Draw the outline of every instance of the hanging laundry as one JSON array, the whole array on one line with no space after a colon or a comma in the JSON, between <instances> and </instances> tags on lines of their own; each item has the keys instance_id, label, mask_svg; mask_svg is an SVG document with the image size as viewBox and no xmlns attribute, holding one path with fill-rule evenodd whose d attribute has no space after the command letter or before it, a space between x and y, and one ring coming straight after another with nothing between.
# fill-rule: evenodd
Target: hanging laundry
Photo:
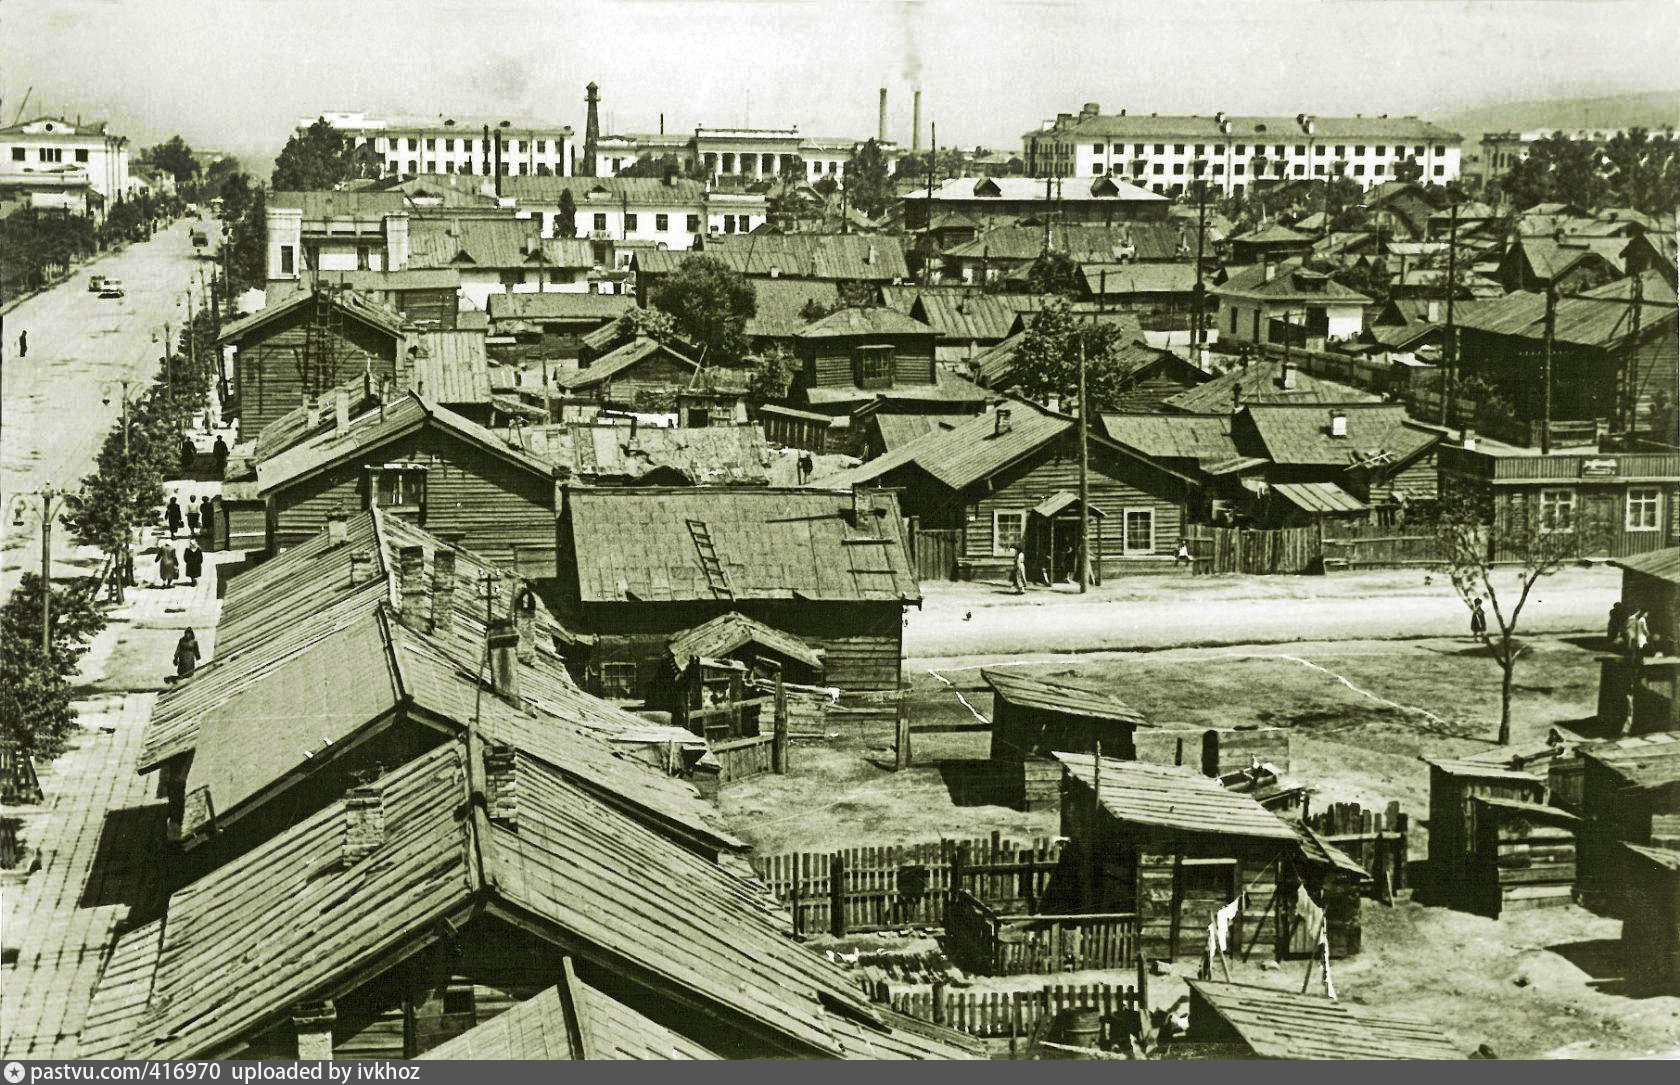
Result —
<instances>
[{"instance_id":1,"label":"hanging laundry","mask_svg":"<svg viewBox=\"0 0 1680 1085\"><path fill-rule=\"evenodd\" d=\"M1330 963L1330 952L1327 931L1321 927L1320 932L1318 949L1321 961L1324 992L1327 997L1333 1000L1337 998L1332 978Z\"/></svg>"},{"instance_id":2,"label":"hanging laundry","mask_svg":"<svg viewBox=\"0 0 1680 1085\"><path fill-rule=\"evenodd\" d=\"M1225 952L1229 950L1231 928L1236 918L1241 903L1239 898L1222 907L1215 915L1213 922L1213 929L1216 935L1217 946L1220 952Z\"/></svg>"},{"instance_id":3,"label":"hanging laundry","mask_svg":"<svg viewBox=\"0 0 1680 1085\"><path fill-rule=\"evenodd\" d=\"M1311 936L1325 929L1325 915L1323 909L1312 900L1305 886L1300 885L1297 892L1296 915L1301 925Z\"/></svg>"}]
</instances>

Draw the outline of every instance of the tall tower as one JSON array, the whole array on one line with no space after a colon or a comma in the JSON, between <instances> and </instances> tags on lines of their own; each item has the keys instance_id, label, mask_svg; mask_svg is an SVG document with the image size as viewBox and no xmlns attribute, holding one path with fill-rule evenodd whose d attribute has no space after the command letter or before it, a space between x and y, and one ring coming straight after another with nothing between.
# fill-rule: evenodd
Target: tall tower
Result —
<instances>
[{"instance_id":1,"label":"tall tower","mask_svg":"<svg viewBox=\"0 0 1680 1085\"><path fill-rule=\"evenodd\" d=\"M922 94L922 89L917 86L913 92L912 128L910 148L912 152L919 152L921 148L921 137L920 133Z\"/></svg>"},{"instance_id":2,"label":"tall tower","mask_svg":"<svg viewBox=\"0 0 1680 1085\"><path fill-rule=\"evenodd\" d=\"M592 81L586 87L587 113L583 154L583 159L576 172L582 176L596 176L597 151L600 134L599 121L599 89L597 84Z\"/></svg>"},{"instance_id":3,"label":"tall tower","mask_svg":"<svg viewBox=\"0 0 1680 1085\"><path fill-rule=\"evenodd\" d=\"M887 140L888 91L886 87L881 87L879 91L878 125L877 136L877 141L883 143Z\"/></svg>"}]
</instances>

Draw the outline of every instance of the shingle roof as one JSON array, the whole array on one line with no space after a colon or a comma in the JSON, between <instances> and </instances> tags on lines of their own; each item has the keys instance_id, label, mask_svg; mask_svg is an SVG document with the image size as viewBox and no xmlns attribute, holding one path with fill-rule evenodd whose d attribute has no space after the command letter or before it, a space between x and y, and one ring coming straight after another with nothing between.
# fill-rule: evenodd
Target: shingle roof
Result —
<instances>
[{"instance_id":1,"label":"shingle roof","mask_svg":"<svg viewBox=\"0 0 1680 1085\"><path fill-rule=\"evenodd\" d=\"M1211 288L1209 292L1216 295L1275 300L1302 300L1367 305L1372 299L1337 282L1325 272L1307 270L1297 261L1286 261L1275 265L1251 265L1237 270L1221 285Z\"/></svg>"},{"instance_id":2,"label":"shingle roof","mask_svg":"<svg viewBox=\"0 0 1680 1085\"><path fill-rule=\"evenodd\" d=\"M637 266L650 274L668 274L677 270L685 260L699 256L709 257L746 276L868 281L886 283L910 278L900 238L890 236L849 234L771 234L765 233L707 238L701 246L686 251L654 250L636 253Z\"/></svg>"},{"instance_id":3,"label":"shingle roof","mask_svg":"<svg viewBox=\"0 0 1680 1085\"><path fill-rule=\"evenodd\" d=\"M1553 317L1554 341L1612 350L1626 342L1633 333L1633 305L1612 297L1563 296L1555 301ZM1457 306L1454 321L1461 328L1534 340L1543 339L1546 304L1544 293L1516 291L1502 298ZM1675 306L1648 302L1639 307L1641 335L1673 334L1677 319Z\"/></svg>"},{"instance_id":4,"label":"shingle roof","mask_svg":"<svg viewBox=\"0 0 1680 1085\"><path fill-rule=\"evenodd\" d=\"M709 1060L720 1057L693 1041L663 1026L574 977L564 982L569 996L563 999L560 986L551 987L418 1057L422 1060ZM582 1051L575 1048L570 1035L573 1027L582 1041Z\"/></svg>"},{"instance_id":5,"label":"shingle roof","mask_svg":"<svg viewBox=\"0 0 1680 1085\"><path fill-rule=\"evenodd\" d=\"M1100 799L1104 811L1121 823L1194 833L1258 838L1299 844L1295 833L1288 825L1250 796L1226 790L1216 779L1187 768L1163 766L1103 757L1101 766ZM1056 752L1054 756L1062 764L1065 778L1092 790L1096 781L1095 760L1091 755Z\"/></svg>"},{"instance_id":6,"label":"shingle roof","mask_svg":"<svg viewBox=\"0 0 1680 1085\"><path fill-rule=\"evenodd\" d=\"M1264 361L1233 369L1193 388L1187 389L1164 400L1164 405L1172 409L1192 413L1229 413L1232 409L1234 388L1239 404L1306 403L1325 405L1349 405L1381 402L1381 397L1372 393L1294 369L1290 374L1290 387L1280 387L1281 363Z\"/></svg>"},{"instance_id":7,"label":"shingle roof","mask_svg":"<svg viewBox=\"0 0 1680 1085\"><path fill-rule=\"evenodd\" d=\"M935 330L928 325L896 310L885 306L849 307L838 310L808 325L797 333L799 338L809 339L880 335L917 335L934 336Z\"/></svg>"},{"instance_id":8,"label":"shingle roof","mask_svg":"<svg viewBox=\"0 0 1680 1085\"><path fill-rule=\"evenodd\" d=\"M1403 405L1380 405L1341 408L1347 420L1347 436L1332 437L1328 411L1314 405L1252 405L1243 412L1252 422L1269 457L1280 465L1346 466L1374 461L1394 465L1439 442L1440 433L1411 423Z\"/></svg>"},{"instance_id":9,"label":"shingle roof","mask_svg":"<svg viewBox=\"0 0 1680 1085\"><path fill-rule=\"evenodd\" d=\"M661 354L678 364L698 372L699 364L670 345L646 336L638 336L619 345L597 358L586 367L557 374L554 379L561 387L572 390L592 388L603 384L619 376L650 357Z\"/></svg>"},{"instance_id":10,"label":"shingle roof","mask_svg":"<svg viewBox=\"0 0 1680 1085\"><path fill-rule=\"evenodd\" d=\"M1133 727L1146 724L1147 720L1134 709L1117 698L1100 690L1056 679L1026 676L1007 669L989 668L982 670L981 675L998 699L1018 706L1084 718L1118 723Z\"/></svg>"},{"instance_id":11,"label":"shingle roof","mask_svg":"<svg viewBox=\"0 0 1680 1085\"><path fill-rule=\"evenodd\" d=\"M1240 454L1231 432L1231 422L1229 413L1201 415L1130 412L1102 414L1100 419L1103 430L1110 439L1153 459L1190 460L1203 467L1235 458Z\"/></svg>"},{"instance_id":12,"label":"shingle roof","mask_svg":"<svg viewBox=\"0 0 1680 1085\"><path fill-rule=\"evenodd\" d=\"M823 280L754 278L749 280L756 297L755 315L747 321L745 332L750 338L762 337L789 338L799 333L808 323L803 311L813 303L825 310L833 308L839 300L839 289L837 283Z\"/></svg>"},{"instance_id":13,"label":"shingle roof","mask_svg":"<svg viewBox=\"0 0 1680 1085\"><path fill-rule=\"evenodd\" d=\"M1208 1008L1218 1015L1259 1057L1273 1059L1447 1060L1465 1058L1465 1052L1428 1023L1375 1013L1361 1006L1298 992L1205 980L1190 980L1190 987ZM1193 1002L1191 1039L1195 1038L1197 1004Z\"/></svg>"},{"instance_id":14,"label":"shingle roof","mask_svg":"<svg viewBox=\"0 0 1680 1085\"><path fill-rule=\"evenodd\" d=\"M1053 224L1049 232L1049 246L1051 250L1068 256L1077 263L1086 262L1118 261L1123 257L1139 261L1161 261L1178 259L1194 251L1194 231L1177 222L1153 223L1138 222L1111 226L1099 224ZM1045 251L1046 233L1044 226L1010 225L994 228L944 251L942 255L948 259L1033 261Z\"/></svg>"},{"instance_id":15,"label":"shingle roof","mask_svg":"<svg viewBox=\"0 0 1680 1085\"><path fill-rule=\"evenodd\" d=\"M568 488L563 515L573 541L570 550L583 602L711 600L720 597L713 592L689 520L703 524L716 554L729 595L736 599L804 599L814 601L883 601L919 599L919 588L904 545L904 524L893 501L864 510L865 526L852 527L852 495L811 489L741 488L592 490Z\"/></svg>"},{"instance_id":16,"label":"shingle roof","mask_svg":"<svg viewBox=\"0 0 1680 1085\"><path fill-rule=\"evenodd\" d=\"M1680 781L1680 731L1650 733L1582 748L1580 754L1605 766L1638 788L1661 787Z\"/></svg>"},{"instance_id":17,"label":"shingle roof","mask_svg":"<svg viewBox=\"0 0 1680 1085\"><path fill-rule=\"evenodd\" d=\"M528 452L556 466L561 479L575 478L593 482L610 481L635 482L656 471L676 472L691 484L747 484L768 482L770 455L762 429L756 425L709 426L698 428L617 425L592 423L570 423L527 427L518 434Z\"/></svg>"},{"instance_id":18,"label":"shingle roof","mask_svg":"<svg viewBox=\"0 0 1680 1085\"><path fill-rule=\"evenodd\" d=\"M692 656L720 659L748 644L757 644L820 672L822 666L822 652L809 646L793 635L773 628L737 612L728 612L699 625L680 631L670 639L668 653L679 669L686 667Z\"/></svg>"}]
</instances>

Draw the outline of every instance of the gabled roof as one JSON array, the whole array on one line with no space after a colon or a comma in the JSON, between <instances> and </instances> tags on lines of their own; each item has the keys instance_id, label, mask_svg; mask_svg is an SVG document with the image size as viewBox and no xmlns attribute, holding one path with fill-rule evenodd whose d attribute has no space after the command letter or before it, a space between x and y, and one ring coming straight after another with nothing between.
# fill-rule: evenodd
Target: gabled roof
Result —
<instances>
[{"instance_id":1,"label":"gabled roof","mask_svg":"<svg viewBox=\"0 0 1680 1085\"><path fill-rule=\"evenodd\" d=\"M1241 454L1232 436L1230 413L1200 415L1142 412L1104 413L1099 417L1104 433L1112 440L1152 459L1194 461L1197 466L1204 467L1234 459Z\"/></svg>"},{"instance_id":2,"label":"gabled roof","mask_svg":"<svg viewBox=\"0 0 1680 1085\"><path fill-rule=\"evenodd\" d=\"M308 439L256 465L260 489L265 495L399 438L426 425L436 425L474 447L546 478L553 473L549 465L510 445L493 432L441 406L415 391L351 419L349 429L341 433L335 428Z\"/></svg>"},{"instance_id":3,"label":"gabled roof","mask_svg":"<svg viewBox=\"0 0 1680 1085\"><path fill-rule=\"evenodd\" d=\"M1288 228L1279 223L1273 222L1243 233L1232 236L1228 240L1234 243L1261 244L1276 244L1291 243L1303 246L1309 245L1314 239L1310 236Z\"/></svg>"},{"instance_id":4,"label":"gabled roof","mask_svg":"<svg viewBox=\"0 0 1680 1085\"><path fill-rule=\"evenodd\" d=\"M894 501L861 509L862 526L853 526L853 496L846 492L771 487L582 489L567 488L562 516L571 531L572 546L563 550L574 563L582 602L792 599L815 601L914 601L921 596L904 544L904 526ZM713 591L695 531L706 534L721 568L725 596Z\"/></svg>"},{"instance_id":5,"label":"gabled roof","mask_svg":"<svg viewBox=\"0 0 1680 1085\"><path fill-rule=\"evenodd\" d=\"M1286 823L1248 795L1226 790L1218 780L1188 768L1106 758L1101 759L1100 800L1103 810L1120 823L1187 833L1254 838L1298 844L1296 834ZM1090 755L1056 752L1052 755L1063 765L1065 779L1091 791L1097 782L1096 759Z\"/></svg>"},{"instance_id":6,"label":"gabled roof","mask_svg":"<svg viewBox=\"0 0 1680 1085\"><path fill-rule=\"evenodd\" d=\"M1211 288L1209 292L1216 295L1277 301L1296 301L1303 300L1361 305L1370 303L1372 299L1337 282L1328 273L1304 268L1299 261L1286 261L1273 265L1263 264L1251 265L1234 271L1224 284Z\"/></svg>"},{"instance_id":7,"label":"gabled roof","mask_svg":"<svg viewBox=\"0 0 1680 1085\"><path fill-rule=\"evenodd\" d=\"M1243 411L1254 426L1269 458L1279 465L1349 466L1366 463L1395 465L1440 442L1440 432L1412 424L1404 406L1383 404L1340 408L1347 421L1347 436L1332 437L1328 411L1316 405L1251 405Z\"/></svg>"},{"instance_id":8,"label":"gabled roof","mask_svg":"<svg viewBox=\"0 0 1680 1085\"><path fill-rule=\"evenodd\" d=\"M946 340L998 341L1006 338L1019 310L999 295L926 291L916 296L908 310L910 317L923 322Z\"/></svg>"},{"instance_id":9,"label":"gabled roof","mask_svg":"<svg viewBox=\"0 0 1680 1085\"><path fill-rule=\"evenodd\" d=\"M404 318L397 312L369 299L350 289L324 291L330 295L332 305L344 314L399 340L404 330ZM300 290L287 298L267 304L263 309L223 326L217 344L238 343L252 333L265 327L291 312L316 301L316 291Z\"/></svg>"},{"instance_id":10,"label":"gabled roof","mask_svg":"<svg viewBox=\"0 0 1680 1085\"><path fill-rule=\"evenodd\" d=\"M554 465L561 480L576 479L592 482L636 482L655 472L676 473L692 485L751 484L768 482L770 454L762 429L756 425L721 425L696 428L622 425L581 422L524 427L516 437L530 453Z\"/></svg>"},{"instance_id":11,"label":"gabled roof","mask_svg":"<svg viewBox=\"0 0 1680 1085\"><path fill-rule=\"evenodd\" d=\"M1325 405L1348 405L1383 402L1380 396L1354 387L1312 375L1295 368L1290 371L1288 387L1281 387L1283 367L1278 361L1256 361L1247 366L1232 369L1198 386L1178 393L1163 401L1167 408L1192 413L1229 413L1233 407L1233 390L1237 404L1306 403Z\"/></svg>"},{"instance_id":12,"label":"gabled roof","mask_svg":"<svg viewBox=\"0 0 1680 1085\"><path fill-rule=\"evenodd\" d=\"M420 337L420 353L413 359L407 375L410 390L434 402L446 405L487 403L491 394L485 336L481 331L444 330L424 332Z\"/></svg>"},{"instance_id":13,"label":"gabled roof","mask_svg":"<svg viewBox=\"0 0 1680 1085\"><path fill-rule=\"evenodd\" d=\"M647 336L637 336L597 358L586 367L557 374L555 380L563 389L577 390L597 387L619 376L650 357L663 355L672 361L693 371L698 371L699 364L672 346Z\"/></svg>"},{"instance_id":14,"label":"gabled roof","mask_svg":"<svg viewBox=\"0 0 1680 1085\"><path fill-rule=\"evenodd\" d=\"M541 223L534 219L514 219L463 217L417 218L410 223L408 268L453 268L487 270L523 269L529 267L590 267L594 261L588 242L574 239L543 239L540 235Z\"/></svg>"},{"instance_id":15,"label":"gabled roof","mask_svg":"<svg viewBox=\"0 0 1680 1085\"><path fill-rule=\"evenodd\" d=\"M117 955L143 965L150 953L134 953L130 941L155 939L159 947L146 999L106 999L125 1004L126 1021L103 1015L101 1034L114 1040L102 1053L133 1058L225 1055L249 1034L286 1018L295 1004L356 986L449 934L485 905L628 986L700 1004L697 1031L710 1015L747 1020L791 1051L832 1057L845 1054L824 1023L832 1013L884 1034L891 1032L844 972L779 932L755 885L680 847L592 797L550 766L516 751L507 769L517 804L516 823L489 818L476 796L488 771L470 743L444 743L358 792L382 810L370 855L346 855L351 818L346 802L337 802L174 894L163 922L140 928L119 943ZM928 1039L920 1047L930 1057L950 1057L959 1049Z\"/></svg>"},{"instance_id":16,"label":"gabled roof","mask_svg":"<svg viewBox=\"0 0 1680 1085\"><path fill-rule=\"evenodd\" d=\"M1275 482L1270 484L1271 490L1304 512L1311 514L1334 514L1366 512L1369 508L1366 504L1335 483L1323 481L1303 482Z\"/></svg>"},{"instance_id":17,"label":"gabled roof","mask_svg":"<svg viewBox=\"0 0 1680 1085\"><path fill-rule=\"evenodd\" d=\"M1109 296L1192 292L1197 275L1193 263L1162 262L1158 263L1081 263L1078 269L1088 293L1097 297Z\"/></svg>"},{"instance_id":18,"label":"gabled roof","mask_svg":"<svg viewBox=\"0 0 1680 1085\"><path fill-rule=\"evenodd\" d=\"M840 309L806 326L796 334L799 339L810 339L884 335L900 336L905 335L932 336L936 334L933 327L887 306L854 307Z\"/></svg>"},{"instance_id":19,"label":"gabled roof","mask_svg":"<svg viewBox=\"0 0 1680 1085\"><path fill-rule=\"evenodd\" d=\"M773 628L744 615L732 611L674 634L668 645L668 654L680 670L694 657L721 659L749 644L756 644L817 671L822 669L823 652L812 648L793 635Z\"/></svg>"},{"instance_id":20,"label":"gabled roof","mask_svg":"<svg viewBox=\"0 0 1680 1085\"><path fill-rule=\"evenodd\" d=\"M1206 1005L1260 1057L1269 1059L1452 1060L1465 1058L1465 1052L1428 1023L1376 1013L1365 1007L1320 996L1265 987L1192 979L1189 986L1201 1002L1192 1001L1191 1041L1197 1038L1196 1011Z\"/></svg>"},{"instance_id":21,"label":"gabled roof","mask_svg":"<svg viewBox=\"0 0 1680 1085\"><path fill-rule=\"evenodd\" d=\"M276 191L267 196L267 207L299 209L305 222L348 219L380 221L387 215L404 213L406 201L403 193L390 191L346 190L310 190L306 191Z\"/></svg>"},{"instance_id":22,"label":"gabled roof","mask_svg":"<svg viewBox=\"0 0 1680 1085\"><path fill-rule=\"evenodd\" d=\"M491 321L524 320L539 322L546 320L585 320L592 319L613 320L635 307L635 298L626 294L602 294L567 291L510 293L491 294L488 299L488 311Z\"/></svg>"},{"instance_id":23,"label":"gabled roof","mask_svg":"<svg viewBox=\"0 0 1680 1085\"><path fill-rule=\"evenodd\" d=\"M891 451L936 430L949 430L962 423L967 416L947 414L897 413L874 412L867 423L874 429L885 451Z\"/></svg>"},{"instance_id":24,"label":"gabled roof","mask_svg":"<svg viewBox=\"0 0 1680 1085\"><path fill-rule=\"evenodd\" d=\"M998 700L1022 707L1053 712L1058 714L1121 724L1131 727L1145 725L1148 721L1133 708L1109 694L1097 689L1057 679L1027 676L1008 669L988 668L980 672Z\"/></svg>"},{"instance_id":25,"label":"gabled roof","mask_svg":"<svg viewBox=\"0 0 1680 1085\"><path fill-rule=\"evenodd\" d=\"M1165 261L1183 258L1194 253L1194 230L1179 222L1134 222L1117 225L1089 224L1051 224L1048 234L1049 250L1068 256L1077 263L1129 260L1142 261ZM944 258L965 260L997 260L1015 262L1036 260L1046 249L1046 227L1029 225L998 226L942 252Z\"/></svg>"},{"instance_id":26,"label":"gabled roof","mask_svg":"<svg viewBox=\"0 0 1680 1085\"><path fill-rule=\"evenodd\" d=\"M755 314L747 321L745 332L748 337L790 338L798 334L809 322L804 315L806 308L813 304L825 310L833 308L839 301L838 283L824 280L752 278L748 280L756 296Z\"/></svg>"},{"instance_id":27,"label":"gabled roof","mask_svg":"<svg viewBox=\"0 0 1680 1085\"><path fill-rule=\"evenodd\" d=\"M1602 349L1615 349L1628 341L1634 332L1634 306L1615 297L1563 296L1555 300L1553 316L1554 341ZM1544 293L1516 291L1501 298L1458 306L1454 321L1460 328L1533 340L1544 339L1546 304ZM1648 301L1640 306L1640 335L1675 334L1676 307Z\"/></svg>"},{"instance_id":28,"label":"gabled roof","mask_svg":"<svg viewBox=\"0 0 1680 1085\"><path fill-rule=\"evenodd\" d=\"M705 195L704 182L675 176L668 185L664 178L605 177L522 175L502 178L502 192L523 203L558 203L563 192L570 191L579 209L584 210L588 205L605 203L615 206L626 200L635 205L701 205Z\"/></svg>"},{"instance_id":29,"label":"gabled roof","mask_svg":"<svg viewBox=\"0 0 1680 1085\"><path fill-rule=\"evenodd\" d=\"M939 368L931 383L896 383L891 387L866 389L853 385L821 385L805 387L802 392L806 403L812 405L847 405L855 412L884 401L957 404L967 406L977 406L995 399L995 395L977 386L973 382Z\"/></svg>"},{"instance_id":30,"label":"gabled roof","mask_svg":"<svg viewBox=\"0 0 1680 1085\"><path fill-rule=\"evenodd\" d=\"M1515 245L1516 254L1525 261L1535 276L1543 280L1555 279L1583 261L1601 259L1619 274L1625 266L1622 254L1627 246L1627 238L1596 238L1569 236L1560 239L1548 236L1530 236L1521 238Z\"/></svg>"},{"instance_id":31,"label":"gabled roof","mask_svg":"<svg viewBox=\"0 0 1680 1085\"><path fill-rule=\"evenodd\" d=\"M836 234L779 234L757 233L706 238L701 245L686 251L662 250L638 251L635 257L636 267L650 274L668 274L677 270L685 260L701 256L712 258L748 277L775 277L861 281L889 283L910 278L900 238L884 235Z\"/></svg>"}]
</instances>

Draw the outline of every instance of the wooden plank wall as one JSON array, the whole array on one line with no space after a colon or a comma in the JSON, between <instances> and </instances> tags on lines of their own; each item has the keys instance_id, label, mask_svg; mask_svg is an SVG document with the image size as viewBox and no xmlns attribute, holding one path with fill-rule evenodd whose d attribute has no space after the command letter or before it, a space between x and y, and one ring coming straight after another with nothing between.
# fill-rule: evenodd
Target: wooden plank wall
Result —
<instances>
[{"instance_id":1,"label":"wooden plank wall","mask_svg":"<svg viewBox=\"0 0 1680 1085\"><path fill-rule=\"evenodd\" d=\"M1358 525L1337 523L1328 526L1323 543L1323 557L1326 569L1341 568L1345 569L1439 565L1443 562L1444 552L1437 535L1422 526L1394 525Z\"/></svg>"},{"instance_id":2,"label":"wooden plank wall","mask_svg":"<svg viewBox=\"0 0 1680 1085\"><path fill-rule=\"evenodd\" d=\"M1400 810L1398 802L1390 802L1384 811L1367 810L1357 803L1335 803L1316 813L1310 813L1304 822L1324 839L1349 855L1372 875L1373 880L1366 892L1377 899L1389 899L1390 894L1409 885L1407 864L1408 852L1409 816Z\"/></svg>"},{"instance_id":3,"label":"wooden plank wall","mask_svg":"<svg viewBox=\"0 0 1680 1085\"><path fill-rule=\"evenodd\" d=\"M771 751L774 740L773 734L766 733L761 735L710 743L709 748L720 764L719 784L724 784L766 773L771 771Z\"/></svg>"},{"instance_id":4,"label":"wooden plank wall","mask_svg":"<svg viewBox=\"0 0 1680 1085\"><path fill-rule=\"evenodd\" d=\"M1264 530L1260 529L1226 528L1199 524L1192 525L1187 534L1194 572L1200 574L1244 573L1254 575L1294 575L1318 571L1323 557L1323 542L1319 527L1307 527Z\"/></svg>"},{"instance_id":5,"label":"wooden plank wall","mask_svg":"<svg viewBox=\"0 0 1680 1085\"><path fill-rule=\"evenodd\" d=\"M946 914L947 948L954 962L966 969L988 975L1048 974L1064 971L1128 967L1136 961L1142 945L1136 913L1110 913L1047 915L1000 912L966 892L955 895Z\"/></svg>"},{"instance_id":6,"label":"wooden plank wall","mask_svg":"<svg viewBox=\"0 0 1680 1085\"><path fill-rule=\"evenodd\" d=\"M1474 803L1478 847L1472 874L1477 891L1486 897L1480 902L1489 915L1496 917L1505 911L1567 906L1573 903L1576 874L1575 833L1566 827L1533 821L1516 812Z\"/></svg>"},{"instance_id":7,"label":"wooden plank wall","mask_svg":"<svg viewBox=\"0 0 1680 1085\"><path fill-rule=\"evenodd\" d=\"M1093 1009L1106 1017L1143 1004L1136 987L1113 984L1088 984L1084 985L1047 985L1035 991L987 991L955 990L939 986L929 989L893 992L885 1001L897 1012L979 1037L1028 1037L1041 1021L1071 1009Z\"/></svg>"}]
</instances>

